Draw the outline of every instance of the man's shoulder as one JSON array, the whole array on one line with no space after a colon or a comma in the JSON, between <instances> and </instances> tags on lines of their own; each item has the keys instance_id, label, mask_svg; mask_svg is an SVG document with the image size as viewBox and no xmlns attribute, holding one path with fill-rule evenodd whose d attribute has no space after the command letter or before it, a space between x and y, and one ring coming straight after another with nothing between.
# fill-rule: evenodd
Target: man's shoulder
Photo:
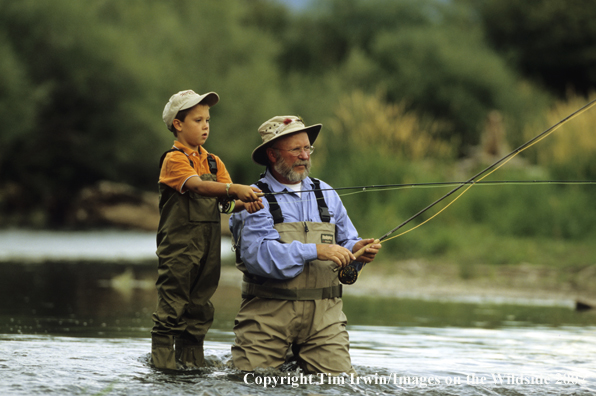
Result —
<instances>
[{"instance_id":1,"label":"man's shoulder","mask_svg":"<svg viewBox=\"0 0 596 396\"><path fill-rule=\"evenodd\" d=\"M313 187L318 181L319 187L320 189L324 190L323 193L330 193L335 194L335 191L331 185L322 180L318 178L310 177Z\"/></svg>"},{"instance_id":2,"label":"man's shoulder","mask_svg":"<svg viewBox=\"0 0 596 396\"><path fill-rule=\"evenodd\" d=\"M259 179L251 185L262 189L263 186L268 189L272 191L276 189L275 188L276 183L274 179L270 179L265 175L261 174Z\"/></svg>"},{"instance_id":3,"label":"man's shoulder","mask_svg":"<svg viewBox=\"0 0 596 396\"><path fill-rule=\"evenodd\" d=\"M322 185L329 186L330 188L330 185L324 181L322 179L310 176L309 178L310 178L313 183L317 182L321 184Z\"/></svg>"}]
</instances>

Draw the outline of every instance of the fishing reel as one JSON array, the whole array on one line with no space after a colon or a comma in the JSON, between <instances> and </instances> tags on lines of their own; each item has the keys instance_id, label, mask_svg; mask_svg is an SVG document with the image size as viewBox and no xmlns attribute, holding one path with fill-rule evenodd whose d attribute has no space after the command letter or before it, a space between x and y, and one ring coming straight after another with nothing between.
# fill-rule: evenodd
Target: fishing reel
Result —
<instances>
[{"instance_id":1,"label":"fishing reel","mask_svg":"<svg viewBox=\"0 0 596 396\"><path fill-rule=\"evenodd\" d=\"M235 201L234 199L224 198L218 198L218 206L220 213L228 214L232 213L235 207Z\"/></svg>"},{"instance_id":2,"label":"fishing reel","mask_svg":"<svg viewBox=\"0 0 596 396\"><path fill-rule=\"evenodd\" d=\"M338 277L339 281L343 284L349 285L353 284L357 281L359 273L358 269L352 263L348 265L340 268L338 272Z\"/></svg>"}]
</instances>

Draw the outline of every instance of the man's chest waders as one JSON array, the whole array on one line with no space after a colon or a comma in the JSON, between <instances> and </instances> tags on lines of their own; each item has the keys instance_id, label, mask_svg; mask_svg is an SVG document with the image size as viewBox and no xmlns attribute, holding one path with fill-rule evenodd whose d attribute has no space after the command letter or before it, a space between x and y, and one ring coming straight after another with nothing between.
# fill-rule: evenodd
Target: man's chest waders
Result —
<instances>
[{"instance_id":1,"label":"man's chest waders","mask_svg":"<svg viewBox=\"0 0 596 396\"><path fill-rule=\"evenodd\" d=\"M250 371L257 367L277 367L285 362L289 345L296 351L305 370L309 372L321 372L335 374L353 371L348 351L349 341L345 326L347 321L342 309L342 287L333 269L337 266L334 262L316 260L305 263L303 271L296 277L286 280L271 279L250 274L237 253L237 267L243 272L242 293L243 300L235 325L236 342L232 349L233 362L238 369ZM321 222L283 222L282 210L273 195L266 195L274 222L274 227L280 235L279 241L286 244L295 241L318 244L335 244L335 224L330 223L331 218L317 179L312 179L319 194L317 200ZM264 192L270 191L266 184L259 182L257 186Z\"/></svg>"},{"instance_id":2,"label":"man's chest waders","mask_svg":"<svg viewBox=\"0 0 596 396\"><path fill-rule=\"evenodd\" d=\"M160 199L159 205L160 221L157 234L158 278L156 285L158 293L157 308L153 315L154 326L152 330L152 361L157 368L176 369L176 359L186 366L204 366L203 340L213 321L214 309L210 300L217 287L220 274L221 235L220 214L216 198L202 196L190 191L182 194L164 184L159 183ZM217 181L217 165L214 158L209 154L210 173L199 175L203 181ZM179 149L173 149L163 154L160 166L167 153ZM189 157L190 165L194 165Z\"/></svg>"}]
</instances>

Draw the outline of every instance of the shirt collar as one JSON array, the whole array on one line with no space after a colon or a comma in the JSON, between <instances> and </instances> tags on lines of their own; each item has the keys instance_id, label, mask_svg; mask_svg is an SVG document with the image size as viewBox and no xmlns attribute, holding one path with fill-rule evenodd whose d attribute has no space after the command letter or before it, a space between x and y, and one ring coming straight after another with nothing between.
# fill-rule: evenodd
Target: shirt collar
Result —
<instances>
[{"instance_id":1,"label":"shirt collar","mask_svg":"<svg viewBox=\"0 0 596 396\"><path fill-rule=\"evenodd\" d=\"M199 150L197 151L193 150L176 140L174 143L173 147L182 150L186 155L191 156L192 156L194 152L197 155L203 155L208 154L207 150L201 146L199 146Z\"/></svg>"}]
</instances>

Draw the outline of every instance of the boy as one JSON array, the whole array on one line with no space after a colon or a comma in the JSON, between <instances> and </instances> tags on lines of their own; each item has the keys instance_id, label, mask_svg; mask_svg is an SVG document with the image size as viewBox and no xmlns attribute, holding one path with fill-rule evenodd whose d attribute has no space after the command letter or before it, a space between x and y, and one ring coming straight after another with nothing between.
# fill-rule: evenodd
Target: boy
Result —
<instances>
[{"instance_id":1,"label":"boy","mask_svg":"<svg viewBox=\"0 0 596 396\"><path fill-rule=\"evenodd\" d=\"M156 368L177 369L176 359L186 367L200 367L204 365L203 340L213 320L214 309L210 300L217 287L220 274L220 247L221 239L220 210L228 213L245 209L252 213L264 207L256 193L258 188L237 184L233 184L223 162L216 156L209 153L202 147L209 135L209 109L219 101L219 96L213 92L199 95L190 89L173 95L165 107L162 117L166 125L176 138L173 148L163 155L159 180L160 198L160 221L157 234L157 254L159 259L157 287L158 295L157 307L153 319L151 359Z\"/></svg>"}]
</instances>

